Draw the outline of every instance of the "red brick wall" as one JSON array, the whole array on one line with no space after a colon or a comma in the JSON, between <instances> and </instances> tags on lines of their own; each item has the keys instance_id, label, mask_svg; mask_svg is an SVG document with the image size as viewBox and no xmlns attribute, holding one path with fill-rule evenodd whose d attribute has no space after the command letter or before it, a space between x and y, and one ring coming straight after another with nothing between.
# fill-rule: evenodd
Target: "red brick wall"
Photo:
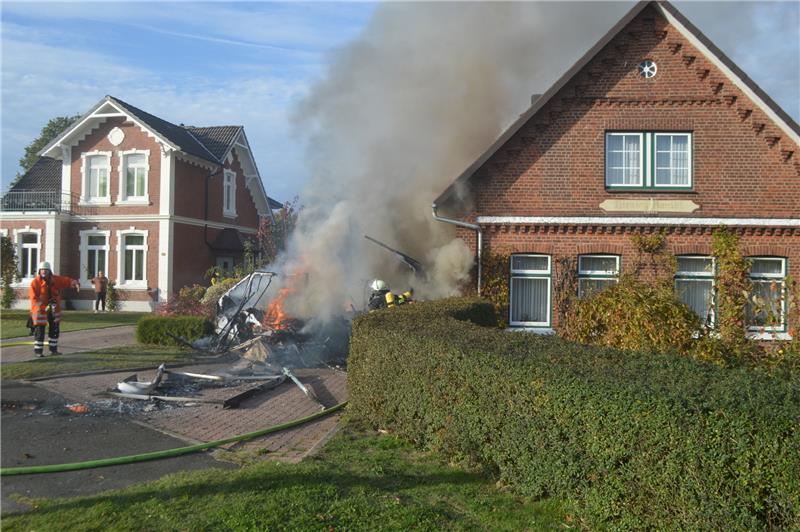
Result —
<instances>
[{"instance_id":1,"label":"red brick wall","mask_svg":"<svg viewBox=\"0 0 800 532\"><path fill-rule=\"evenodd\" d=\"M71 192L78 195L82 195L82 153L93 151L111 151L110 192L112 207L91 207L91 213L86 209L78 208L78 212L85 211L90 214L157 214L159 210L161 157L160 145L138 127L122 118L112 118L107 121L72 148L71 181ZM119 163L120 165L119 151L126 151L132 149L149 150L149 164L148 183L149 205L118 205L120 186ZM108 134L114 127L119 127L125 134L124 139L119 146L112 145L107 138Z\"/></svg>"},{"instance_id":2,"label":"red brick wall","mask_svg":"<svg viewBox=\"0 0 800 532\"><path fill-rule=\"evenodd\" d=\"M205 272L216 264L216 259L210 248L205 244L204 227L175 223L174 227L173 252L173 281L174 293L182 287L195 284L208 285L208 281L205 277ZM207 232L208 241L213 242L220 230L209 228Z\"/></svg>"},{"instance_id":3,"label":"red brick wall","mask_svg":"<svg viewBox=\"0 0 800 532\"><path fill-rule=\"evenodd\" d=\"M691 200L701 206L692 216L717 217L796 217L800 211L800 149L767 116L656 12L648 7L569 83L481 168L472 183L477 210L484 215L597 216L607 214L598 205L606 199L646 198ZM693 132L693 191L684 192L641 191L637 193L605 190L605 131L618 130L676 130ZM658 75L648 80L638 75L637 64L647 57L658 64Z\"/></svg>"},{"instance_id":4,"label":"red brick wall","mask_svg":"<svg viewBox=\"0 0 800 532\"><path fill-rule=\"evenodd\" d=\"M230 164L226 163L225 168L236 172L236 218L223 216L223 171L216 173L209 179L208 188L208 220L255 228L258 228L258 214L251 194L245 184L244 172L238 157L234 156ZM176 215L200 219L204 219L205 178L213 171L189 163L179 158L176 162L176 176L175 209Z\"/></svg>"},{"instance_id":5,"label":"red brick wall","mask_svg":"<svg viewBox=\"0 0 800 532\"><path fill-rule=\"evenodd\" d=\"M199 219L204 219L204 189L206 176L213 171L187 162L181 158L177 158L175 162L175 215ZM210 189L213 188L210 184Z\"/></svg>"},{"instance_id":6,"label":"red brick wall","mask_svg":"<svg viewBox=\"0 0 800 532\"><path fill-rule=\"evenodd\" d=\"M629 270L637 261L638 253L631 240L631 235L640 229L617 227L533 226L523 227L498 225L485 228L483 235L484 250L506 253L533 253L550 255L554 259L565 257L577 258L580 254L612 254L621 256L621 267L623 271ZM758 229L740 229L740 248L745 256L775 256L787 258L787 274L795 278L800 278L800 229L784 229L762 228ZM667 227L665 253L673 255L711 255L712 228L671 228ZM459 228L459 236L475 251L475 233ZM659 230L659 228L646 228L645 233ZM553 318L557 327L557 313L553 312Z\"/></svg>"}]
</instances>

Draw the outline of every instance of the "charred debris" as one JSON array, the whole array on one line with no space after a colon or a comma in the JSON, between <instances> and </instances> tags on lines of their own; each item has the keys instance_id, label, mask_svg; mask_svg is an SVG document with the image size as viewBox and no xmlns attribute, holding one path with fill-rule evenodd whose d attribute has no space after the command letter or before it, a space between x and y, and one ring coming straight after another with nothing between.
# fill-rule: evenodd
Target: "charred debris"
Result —
<instances>
[{"instance_id":1,"label":"charred debris","mask_svg":"<svg viewBox=\"0 0 800 532\"><path fill-rule=\"evenodd\" d=\"M329 320L301 320L290 316L284 308L286 297L303 287L303 278L293 278L270 297L269 292L278 273L257 269L228 290L217 303L214 334L193 342L173 335L174 340L199 352L209 361L231 361L226 370L210 374L169 370L163 364L157 368L153 381L141 381L134 374L119 382L106 394L121 399L160 401L171 404L190 405L201 403L213 403L225 408L236 408L246 399L290 381L312 401L324 408L312 389L298 378L293 370L309 368L325 368L338 371L345 371L352 317L367 310L358 310L354 306ZM366 239L391 252L417 276L424 276L426 270L419 261L365 234ZM233 393L225 398L203 399L202 390L210 387L230 387Z\"/></svg>"}]
</instances>

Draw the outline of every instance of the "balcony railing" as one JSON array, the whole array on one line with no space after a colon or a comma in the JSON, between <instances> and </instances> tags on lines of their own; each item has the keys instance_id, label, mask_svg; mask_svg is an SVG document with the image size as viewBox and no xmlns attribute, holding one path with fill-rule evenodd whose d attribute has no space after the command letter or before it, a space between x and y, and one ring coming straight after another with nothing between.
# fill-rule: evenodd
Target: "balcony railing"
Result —
<instances>
[{"instance_id":1,"label":"balcony railing","mask_svg":"<svg viewBox=\"0 0 800 532\"><path fill-rule=\"evenodd\" d=\"M79 206L79 194L67 194L60 191L38 191L18 190L7 192L0 202L0 211L5 212L53 212L73 214L93 214L96 208L91 206Z\"/></svg>"}]
</instances>

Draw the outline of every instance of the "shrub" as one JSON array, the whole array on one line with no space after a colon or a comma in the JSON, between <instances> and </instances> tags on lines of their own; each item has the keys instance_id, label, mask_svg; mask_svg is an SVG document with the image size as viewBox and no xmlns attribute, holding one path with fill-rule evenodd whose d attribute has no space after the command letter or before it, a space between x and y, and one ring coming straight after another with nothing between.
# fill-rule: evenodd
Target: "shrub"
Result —
<instances>
[{"instance_id":1,"label":"shrub","mask_svg":"<svg viewBox=\"0 0 800 532\"><path fill-rule=\"evenodd\" d=\"M118 294L115 281L109 281L107 287L105 304L107 310L112 312L117 310L119 305L118 300Z\"/></svg>"},{"instance_id":2,"label":"shrub","mask_svg":"<svg viewBox=\"0 0 800 532\"><path fill-rule=\"evenodd\" d=\"M140 319L137 324L136 337L138 342L144 344L153 344L171 346L180 345L168 333L185 338L192 341L212 333L213 329L211 323L202 317L194 316L148 316Z\"/></svg>"},{"instance_id":3,"label":"shrub","mask_svg":"<svg viewBox=\"0 0 800 532\"><path fill-rule=\"evenodd\" d=\"M203 286L195 284L181 288L178 293L174 295L165 303L159 305L156 310L156 314L160 316L194 316L211 317L207 313L207 309L201 304L201 300L206 290Z\"/></svg>"},{"instance_id":4,"label":"shrub","mask_svg":"<svg viewBox=\"0 0 800 532\"><path fill-rule=\"evenodd\" d=\"M687 354L692 347L693 337L701 328L700 320L694 312L677 298L670 282L646 283L624 274L617 283L587 298L573 301L572 314L563 331L564 337L580 342L632 350L672 351Z\"/></svg>"},{"instance_id":5,"label":"shrub","mask_svg":"<svg viewBox=\"0 0 800 532\"><path fill-rule=\"evenodd\" d=\"M564 339L508 332L476 325L462 320L492 324L486 317L491 305L470 300L447 300L406 306L363 315L354 321L348 367L349 415L377 427L389 429L419 445L437 449L452 460L481 467L521 494L537 497L550 496L578 501L582 517L589 528L710 529L796 528L800 526L800 429L800 388L797 383L740 368L729 369L683 357L575 344Z\"/></svg>"},{"instance_id":6,"label":"shrub","mask_svg":"<svg viewBox=\"0 0 800 532\"><path fill-rule=\"evenodd\" d=\"M211 317L215 316L216 305L222 295L236 284L241 279L237 278L224 278L217 281L206 289L205 293L201 298L200 303L204 310L205 315Z\"/></svg>"}]
</instances>

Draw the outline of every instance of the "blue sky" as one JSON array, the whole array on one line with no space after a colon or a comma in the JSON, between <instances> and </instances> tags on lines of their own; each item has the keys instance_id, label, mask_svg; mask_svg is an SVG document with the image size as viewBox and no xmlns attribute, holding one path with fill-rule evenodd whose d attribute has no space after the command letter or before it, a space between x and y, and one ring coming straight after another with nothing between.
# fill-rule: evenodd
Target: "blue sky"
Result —
<instances>
[{"instance_id":1,"label":"blue sky","mask_svg":"<svg viewBox=\"0 0 800 532\"><path fill-rule=\"evenodd\" d=\"M311 170L305 163L306 139L295 135L291 121L292 109L323 75L333 53L360 35L379 5L372 3L321 3L60 2L2 2L2 108L2 189L14 178L24 146L32 140L51 116L82 113L107 93L173 122L200 125L244 124L269 194L284 201L299 193ZM676 5L771 96L796 120L800 119L800 2L714 4L676 1ZM617 5L621 15L628 7ZM576 50L576 58L586 50Z\"/></svg>"}]
</instances>

